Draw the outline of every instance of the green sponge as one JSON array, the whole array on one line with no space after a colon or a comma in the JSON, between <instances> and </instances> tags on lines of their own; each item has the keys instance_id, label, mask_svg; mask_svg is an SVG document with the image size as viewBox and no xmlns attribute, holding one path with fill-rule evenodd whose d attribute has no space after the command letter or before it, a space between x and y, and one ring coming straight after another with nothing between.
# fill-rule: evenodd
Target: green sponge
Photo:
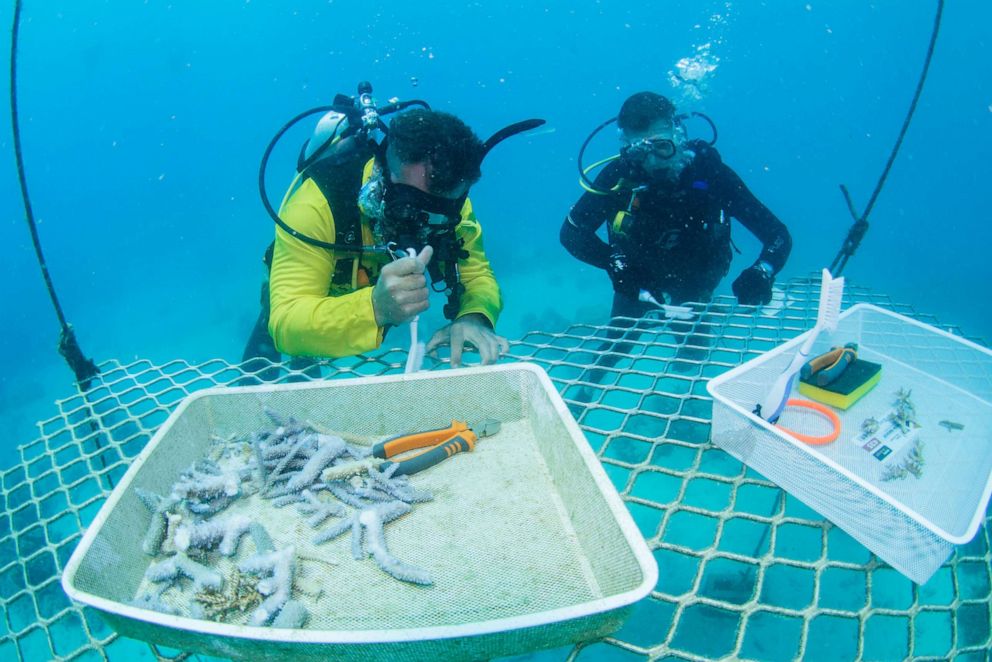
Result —
<instances>
[{"instance_id":1,"label":"green sponge","mask_svg":"<svg viewBox=\"0 0 992 662\"><path fill-rule=\"evenodd\" d=\"M846 410L876 386L881 377L882 365L859 359L855 359L836 380L825 386L818 386L800 379L799 392L809 398L840 409Z\"/></svg>"}]
</instances>

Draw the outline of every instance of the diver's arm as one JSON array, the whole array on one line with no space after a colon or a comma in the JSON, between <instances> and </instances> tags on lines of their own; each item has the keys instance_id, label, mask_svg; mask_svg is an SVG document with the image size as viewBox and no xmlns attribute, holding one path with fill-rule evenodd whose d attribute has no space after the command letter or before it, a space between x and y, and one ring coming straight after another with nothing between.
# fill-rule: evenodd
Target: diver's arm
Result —
<instances>
[{"instance_id":1,"label":"diver's arm","mask_svg":"<svg viewBox=\"0 0 992 662\"><path fill-rule=\"evenodd\" d=\"M574 257L597 268L607 269L611 254L611 247L596 234L598 230L608 218L611 212L615 212L615 199L613 195L601 195L586 191L573 206L562 225L560 232L560 241L567 251ZM619 177L619 171L615 163L611 163L599 173L595 181L596 186L605 190L615 185Z\"/></svg>"},{"instance_id":2,"label":"diver's arm","mask_svg":"<svg viewBox=\"0 0 992 662\"><path fill-rule=\"evenodd\" d=\"M341 296L327 296L336 261L330 251L309 245L277 227L270 281L270 295L271 309L269 329L278 350L291 355L334 357L350 356L375 349L382 343L382 331L376 323L372 303L372 287L366 287ZM334 239L333 219L315 186L308 182L294 195L280 215L292 227L310 236L332 243Z\"/></svg>"},{"instance_id":3,"label":"diver's arm","mask_svg":"<svg viewBox=\"0 0 992 662\"><path fill-rule=\"evenodd\" d=\"M735 218L762 242L763 247L757 262L766 262L776 274L782 269L791 251L792 243L791 236L785 225L762 203L750 191L739 176L726 164L720 163L718 176L719 190L729 215Z\"/></svg>"},{"instance_id":4,"label":"diver's arm","mask_svg":"<svg viewBox=\"0 0 992 662\"><path fill-rule=\"evenodd\" d=\"M560 241L567 251L574 257L581 261L601 269L606 269L609 262L610 248L596 233L596 228L589 228L578 225L570 214L563 223L560 232Z\"/></svg>"},{"instance_id":5,"label":"diver's arm","mask_svg":"<svg viewBox=\"0 0 992 662\"><path fill-rule=\"evenodd\" d=\"M458 262L461 281L465 288L461 298L457 319L474 314L482 315L494 329L503 307L501 292L483 247L482 229L471 208L471 202L467 200L462 212L463 218L456 228L456 236L464 241L463 248L469 255Z\"/></svg>"}]
</instances>

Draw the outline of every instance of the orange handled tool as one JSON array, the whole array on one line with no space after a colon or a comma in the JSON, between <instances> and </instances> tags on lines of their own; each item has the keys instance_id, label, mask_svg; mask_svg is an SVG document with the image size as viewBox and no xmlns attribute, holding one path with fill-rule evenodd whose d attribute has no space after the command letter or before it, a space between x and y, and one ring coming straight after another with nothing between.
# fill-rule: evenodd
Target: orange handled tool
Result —
<instances>
[{"instance_id":1,"label":"orange handled tool","mask_svg":"<svg viewBox=\"0 0 992 662\"><path fill-rule=\"evenodd\" d=\"M468 425L462 421L453 420L449 427L395 436L373 445L372 453L375 458L387 459L406 452L439 444L454 436L458 433L469 429Z\"/></svg>"},{"instance_id":2,"label":"orange handled tool","mask_svg":"<svg viewBox=\"0 0 992 662\"><path fill-rule=\"evenodd\" d=\"M856 343L849 343L842 347L836 347L825 353L812 358L801 367L800 376L802 380L817 386L825 386L837 380L844 371L857 357L858 347Z\"/></svg>"},{"instance_id":3,"label":"orange handled tool","mask_svg":"<svg viewBox=\"0 0 992 662\"><path fill-rule=\"evenodd\" d=\"M458 453L472 451L479 436L489 436L498 432L500 426L498 421L487 419L471 426L462 421L454 420L449 427L397 436L383 441L373 446L372 455L377 458L388 459L413 450L426 449L403 460L396 460L397 467L392 475L410 475L428 468ZM379 468L386 471L394 462L384 462Z\"/></svg>"}]
</instances>

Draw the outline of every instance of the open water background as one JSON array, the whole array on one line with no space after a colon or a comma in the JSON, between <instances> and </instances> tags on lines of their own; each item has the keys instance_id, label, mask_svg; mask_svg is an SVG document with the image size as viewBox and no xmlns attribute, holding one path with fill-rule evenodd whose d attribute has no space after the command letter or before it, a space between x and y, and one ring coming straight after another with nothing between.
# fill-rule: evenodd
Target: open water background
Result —
<instances>
[{"instance_id":1,"label":"open water background","mask_svg":"<svg viewBox=\"0 0 992 662\"><path fill-rule=\"evenodd\" d=\"M24 3L18 71L22 141L32 199L52 278L85 352L97 360L238 358L257 311L261 255L273 232L256 194L258 160L271 135L289 118L369 79L381 99L419 97L466 120L483 138L516 119L544 117L554 131L508 141L492 153L472 195L507 302L500 331L513 338L528 329L560 329L573 320L606 320L610 293L606 276L571 259L556 240L562 219L579 194L574 157L584 137L635 91L651 89L671 95L684 110L704 110L718 124L721 155L791 229L796 247L782 277L805 275L830 264L851 223L837 184L847 183L859 208L866 203L898 132L921 68L935 10L934 2L575 2L364 3L350 2L28 1ZM992 152L992 59L988 42L992 5L976 0L949 2L927 87L898 160L871 218L872 228L844 275L984 338L992 338L988 157ZM53 415L52 401L72 391L72 376L55 351L58 329L24 224L9 130L0 135L0 199L6 212L0 218L0 416L4 423L0 467L12 463L16 446L38 435L33 422ZM269 195L279 201L306 129L288 137L270 165ZM669 82L680 61L712 67L693 90ZM756 257L758 245L737 225L734 239L743 251L721 291ZM610 135L592 144L590 157L610 155ZM12 6L0 7L0 22L11 25Z\"/></svg>"}]
</instances>

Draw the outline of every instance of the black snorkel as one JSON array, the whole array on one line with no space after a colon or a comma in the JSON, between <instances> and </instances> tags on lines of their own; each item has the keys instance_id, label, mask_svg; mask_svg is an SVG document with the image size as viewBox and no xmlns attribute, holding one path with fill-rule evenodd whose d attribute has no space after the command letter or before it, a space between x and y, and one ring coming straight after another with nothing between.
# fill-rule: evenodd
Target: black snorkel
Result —
<instances>
[{"instance_id":1,"label":"black snorkel","mask_svg":"<svg viewBox=\"0 0 992 662\"><path fill-rule=\"evenodd\" d=\"M438 237L443 240L435 248L438 263L443 264L442 277L448 300L442 310L446 319L454 320L460 308L460 298L465 288L461 283L457 263L458 259L467 257L468 253L462 247L464 242L455 236L456 223L444 229L444 234ZM544 125L546 120L533 118L514 123L499 130L490 136L484 143L479 159L479 168L481 173L481 165L488 153L498 144L511 137ZM460 212L468 196L467 190L456 203ZM432 279L432 289L438 291L434 273L428 266ZM436 264L433 259L431 265Z\"/></svg>"},{"instance_id":2,"label":"black snorkel","mask_svg":"<svg viewBox=\"0 0 992 662\"><path fill-rule=\"evenodd\" d=\"M578 153L577 164L580 177L580 184L586 191L599 195L610 195L622 190L617 186L611 189L605 189L598 187L588 175L592 170L618 159L623 159L623 154L621 153L596 162L587 167L583 165L584 153L588 146L599 132L611 124L617 122L618 117L613 117L599 124L587 137L582 144ZM674 121L676 126L683 126L686 119L695 117L704 120L710 127L712 136L708 143L711 147L716 143L718 136L717 128L712 119L703 113L696 111L676 115ZM625 174L629 177L636 174L636 164L626 163Z\"/></svg>"}]
</instances>

